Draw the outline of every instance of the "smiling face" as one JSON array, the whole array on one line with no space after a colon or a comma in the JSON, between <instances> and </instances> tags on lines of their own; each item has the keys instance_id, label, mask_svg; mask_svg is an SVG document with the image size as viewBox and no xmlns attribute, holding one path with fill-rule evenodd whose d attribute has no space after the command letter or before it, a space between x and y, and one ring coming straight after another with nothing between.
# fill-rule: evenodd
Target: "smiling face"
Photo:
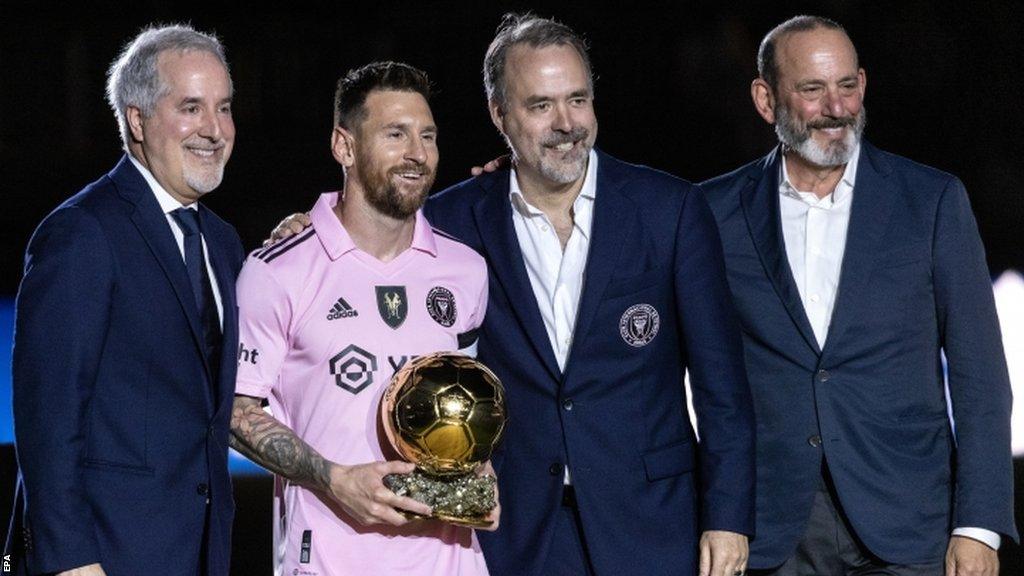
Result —
<instances>
[{"instance_id":1,"label":"smiling face","mask_svg":"<svg viewBox=\"0 0 1024 576\"><path fill-rule=\"evenodd\" d=\"M504 75L507 80L504 107L494 100L490 102L492 121L505 137L513 153L517 171L521 176L553 186L559 186L579 182L586 173L588 156L597 136L597 122L593 107L593 94L586 66L574 47L555 44L537 49L521 43L512 47L507 56Z\"/></svg>"},{"instance_id":2,"label":"smiling face","mask_svg":"<svg viewBox=\"0 0 1024 576\"><path fill-rule=\"evenodd\" d=\"M413 215L424 203L434 180L439 156L437 145L437 131L429 105L422 95L414 91L374 90L367 95L364 105L367 116L353 132L342 129L352 151L352 164L346 177L353 179L369 204L382 214L398 219L404 219Z\"/></svg>"},{"instance_id":3,"label":"smiling face","mask_svg":"<svg viewBox=\"0 0 1024 576\"><path fill-rule=\"evenodd\" d=\"M855 50L847 35L838 30L816 28L812 30L792 33L779 38L776 56L778 71L777 87L770 87L761 79L755 80L753 87L755 104L764 119L775 125L780 142L810 164L823 167L841 166L849 160L860 139L865 122L864 99L866 83L865 71L859 67Z\"/></svg>"},{"instance_id":4,"label":"smiling face","mask_svg":"<svg viewBox=\"0 0 1024 576\"><path fill-rule=\"evenodd\" d=\"M169 51L159 55L158 66L163 92L150 115L145 117L138 108L128 107L127 116L132 139L128 147L133 156L146 166L164 189L182 204L191 204L220 185L225 165L231 154L235 133L231 110L231 85L227 70L215 56L206 52L193 50L183 52Z\"/></svg>"}]
</instances>

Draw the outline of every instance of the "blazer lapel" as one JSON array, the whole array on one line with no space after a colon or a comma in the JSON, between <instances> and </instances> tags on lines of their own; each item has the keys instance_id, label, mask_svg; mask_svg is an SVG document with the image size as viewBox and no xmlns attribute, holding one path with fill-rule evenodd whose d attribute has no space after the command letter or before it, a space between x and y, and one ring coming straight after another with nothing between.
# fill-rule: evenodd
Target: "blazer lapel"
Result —
<instances>
[{"instance_id":1,"label":"blazer lapel","mask_svg":"<svg viewBox=\"0 0 1024 576\"><path fill-rule=\"evenodd\" d=\"M198 311L181 253L177 246L166 218L145 180L125 155L110 175L120 194L135 206L131 218L170 282L188 322L194 341L203 363L208 379L211 375L210 367L206 363L202 340Z\"/></svg>"},{"instance_id":2,"label":"blazer lapel","mask_svg":"<svg viewBox=\"0 0 1024 576\"><path fill-rule=\"evenodd\" d=\"M566 364L567 368L571 366L574 352L588 330L595 316L606 286L611 278L634 221L636 217L636 208L620 191L624 181L616 167L616 160L599 151L598 156L597 191L595 195L589 245L582 290L578 308L572 347Z\"/></svg>"},{"instance_id":3,"label":"blazer lapel","mask_svg":"<svg viewBox=\"0 0 1024 576\"><path fill-rule=\"evenodd\" d=\"M892 167L868 143L862 142L852 201L850 218L839 284L831 321L823 353L823 357L834 353L838 340L862 307L858 302L870 278L876 255L880 253L881 241L888 226L894 202L900 190L887 178Z\"/></svg>"},{"instance_id":4,"label":"blazer lapel","mask_svg":"<svg viewBox=\"0 0 1024 576\"><path fill-rule=\"evenodd\" d=\"M741 194L741 201L752 238L764 268L776 292L803 338L817 355L821 352L808 319L790 268L784 245L779 204L778 178L781 162L780 149L776 148L762 163L763 171L756 173Z\"/></svg>"},{"instance_id":5,"label":"blazer lapel","mask_svg":"<svg viewBox=\"0 0 1024 576\"><path fill-rule=\"evenodd\" d=\"M508 171L501 171L481 183L487 191L474 207L474 215L484 251L487 253L487 262L502 287L514 313L545 367L556 380L561 380L561 373L554 355L527 272L512 220L511 205L508 195Z\"/></svg>"}]
</instances>

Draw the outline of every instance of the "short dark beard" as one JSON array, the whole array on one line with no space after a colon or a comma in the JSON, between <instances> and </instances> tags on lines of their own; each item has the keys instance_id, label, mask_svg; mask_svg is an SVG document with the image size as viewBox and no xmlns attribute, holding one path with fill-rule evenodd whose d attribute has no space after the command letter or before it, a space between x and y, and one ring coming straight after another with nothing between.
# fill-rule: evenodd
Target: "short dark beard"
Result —
<instances>
[{"instance_id":1,"label":"short dark beard","mask_svg":"<svg viewBox=\"0 0 1024 576\"><path fill-rule=\"evenodd\" d=\"M395 219L404 220L415 214L424 204L434 180L434 174L427 166L406 164L390 169L383 177L379 176L375 167L367 160L368 154L357 154L356 159L357 169L363 184L364 196L368 204L382 214ZM420 171L424 180L421 193L415 197L402 196L392 182L391 175L411 169Z\"/></svg>"}]
</instances>

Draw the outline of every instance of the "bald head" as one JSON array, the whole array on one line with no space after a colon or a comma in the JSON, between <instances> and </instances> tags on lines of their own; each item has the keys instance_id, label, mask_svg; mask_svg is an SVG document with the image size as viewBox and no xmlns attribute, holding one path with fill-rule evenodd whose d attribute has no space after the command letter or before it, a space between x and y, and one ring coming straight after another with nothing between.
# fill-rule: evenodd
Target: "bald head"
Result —
<instances>
[{"instance_id":1,"label":"bald head","mask_svg":"<svg viewBox=\"0 0 1024 576\"><path fill-rule=\"evenodd\" d=\"M819 31L832 33L823 35L829 37L842 36L852 56L855 68L857 65L857 56L856 51L845 30L841 25L833 20L819 16L801 15L792 18L780 24L766 34L760 45L757 58L757 65L759 76L770 86L773 91L777 91L780 72L780 57L787 58L791 63L794 56L791 49L786 56L779 55L795 36L805 33ZM817 38L822 35L812 35Z\"/></svg>"}]
</instances>

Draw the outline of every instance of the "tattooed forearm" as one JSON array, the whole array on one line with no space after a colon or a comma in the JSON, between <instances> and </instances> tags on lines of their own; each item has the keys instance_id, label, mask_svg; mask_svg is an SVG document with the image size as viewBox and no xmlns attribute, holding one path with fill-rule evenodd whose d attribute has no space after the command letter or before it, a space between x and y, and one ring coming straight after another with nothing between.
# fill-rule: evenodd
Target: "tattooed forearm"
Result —
<instances>
[{"instance_id":1,"label":"tattooed forearm","mask_svg":"<svg viewBox=\"0 0 1024 576\"><path fill-rule=\"evenodd\" d=\"M316 489L328 489L330 482L330 463L284 425L263 410L258 399L240 396L235 398L231 421L231 446L256 463L281 476L301 485Z\"/></svg>"}]
</instances>

